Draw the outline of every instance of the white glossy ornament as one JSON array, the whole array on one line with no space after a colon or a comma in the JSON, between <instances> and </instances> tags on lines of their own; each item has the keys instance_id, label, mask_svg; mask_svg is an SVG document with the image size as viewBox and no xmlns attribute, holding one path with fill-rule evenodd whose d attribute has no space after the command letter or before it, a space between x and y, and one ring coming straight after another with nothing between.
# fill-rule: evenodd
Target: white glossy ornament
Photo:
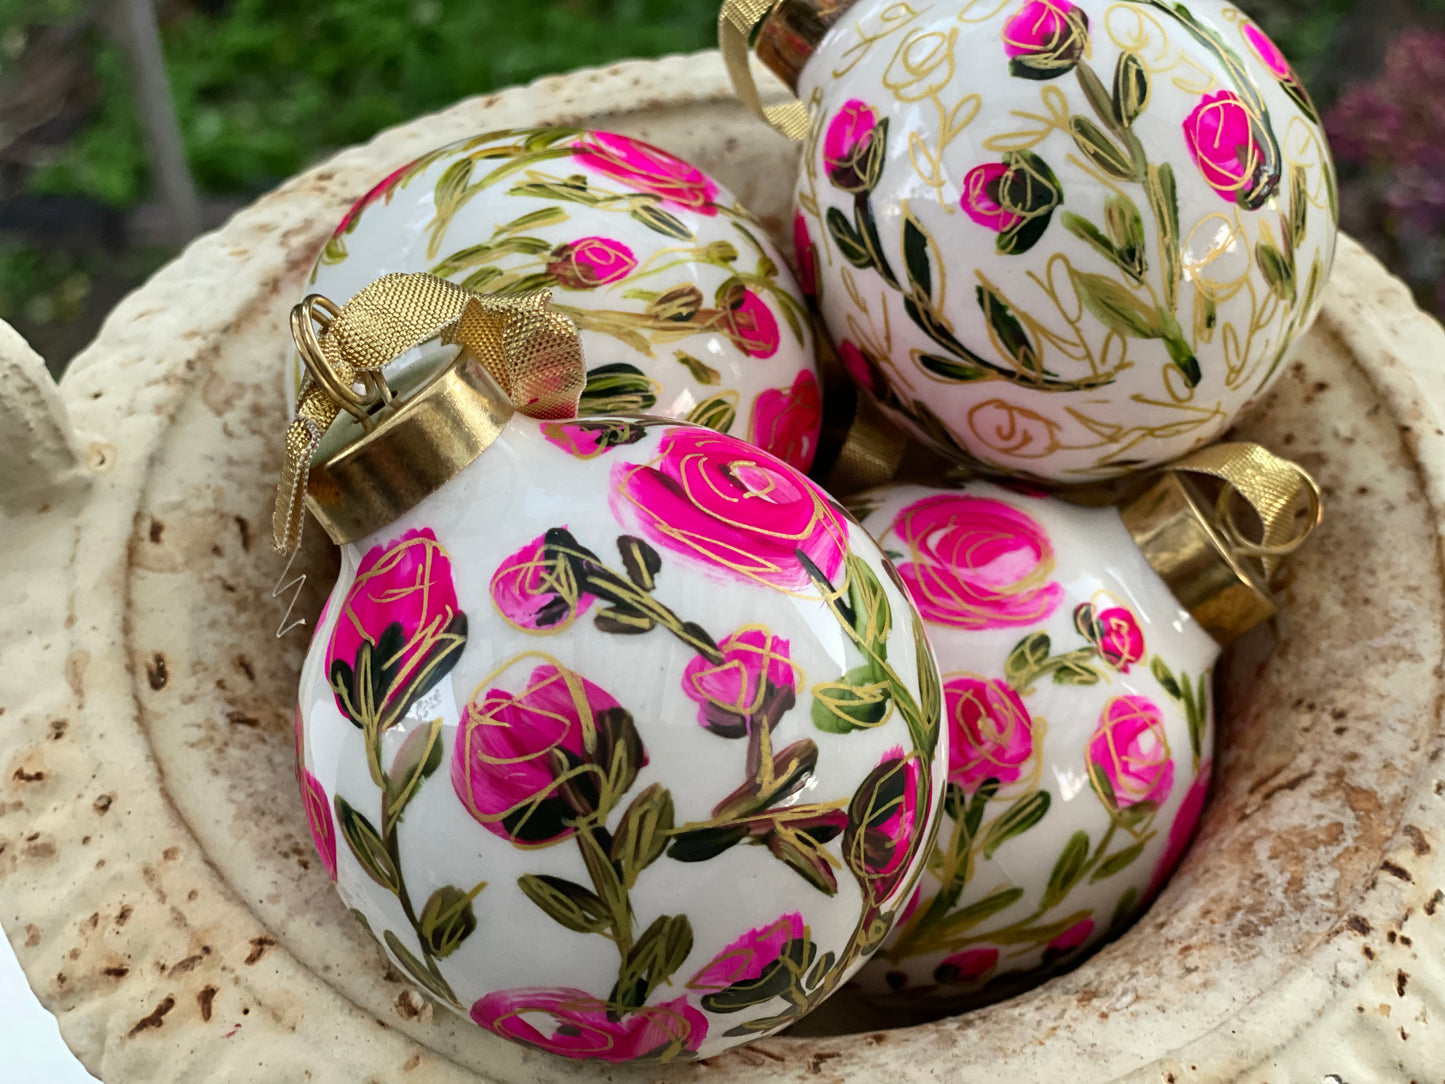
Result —
<instances>
[{"instance_id":1,"label":"white glossy ornament","mask_svg":"<svg viewBox=\"0 0 1445 1084\"><path fill-rule=\"evenodd\" d=\"M487 295L553 287L553 307L569 315L580 328L590 376L581 406L582 415L635 411L698 422L756 444L805 471L816 453L822 408L810 318L796 283L765 228L727 190L697 168L648 144L615 133L551 128L494 132L440 148L392 172L351 208L317 260L310 289L341 302L386 273L427 271ZM287 383L288 411L294 408L302 367L294 355Z\"/></svg>"},{"instance_id":2,"label":"white glossy ornament","mask_svg":"<svg viewBox=\"0 0 1445 1084\"><path fill-rule=\"evenodd\" d=\"M540 423L516 413L482 455L391 525L342 549L342 567L303 668L297 718L299 776L318 849L341 894L404 972L441 1002L499 1035L564 1057L654 1063L711 1055L787 1025L845 981L879 945L916 882L937 825L947 748L939 741L938 675L918 617L874 542L802 475L731 436L658 419L598 418Z\"/></svg>"},{"instance_id":3,"label":"white glossy ornament","mask_svg":"<svg viewBox=\"0 0 1445 1084\"><path fill-rule=\"evenodd\" d=\"M961 1004L998 1000L1040 980L1123 928L1147 905L1184 853L1207 797L1214 733L1210 677L1220 647L1182 607L1136 546L1116 510L1081 508L1041 495L975 482L955 491L906 484L884 487L849 501L895 563L925 619L943 676L946 726L950 742L946 815L928 871L894 934L859 978L866 991L881 997Z\"/></svg>"},{"instance_id":4,"label":"white glossy ornament","mask_svg":"<svg viewBox=\"0 0 1445 1084\"><path fill-rule=\"evenodd\" d=\"M1331 266L1338 219L1336 185L1326 140L1313 107L1283 55L1245 14L1216 0L1010 0L911 7L884 0L785 0L774 19L818 8L833 24L797 75L797 91L813 115L797 190L796 242L802 281L816 284L825 322L854 378L915 435L957 460L1055 483L1107 478L1181 455L1216 438L1279 374L1289 346L1313 322Z\"/></svg>"}]
</instances>

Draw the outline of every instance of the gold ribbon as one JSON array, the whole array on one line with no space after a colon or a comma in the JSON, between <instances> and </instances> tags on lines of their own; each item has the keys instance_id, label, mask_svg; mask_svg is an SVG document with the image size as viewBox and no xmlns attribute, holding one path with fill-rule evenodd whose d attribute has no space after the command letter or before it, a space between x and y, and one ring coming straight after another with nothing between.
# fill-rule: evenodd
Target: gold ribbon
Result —
<instances>
[{"instance_id":1,"label":"gold ribbon","mask_svg":"<svg viewBox=\"0 0 1445 1084\"><path fill-rule=\"evenodd\" d=\"M1298 549L1321 522L1323 513L1320 489L1313 477L1297 464L1275 455L1258 444L1238 442L1210 445L1172 464L1166 469L1215 476L1226 483L1216 503L1216 525L1238 555L1259 558L1268 583L1286 556ZM1241 531L1233 515L1233 501L1236 494L1244 499L1258 515L1263 532L1260 542L1251 541ZM1305 516L1299 516L1302 501Z\"/></svg>"},{"instance_id":2,"label":"gold ribbon","mask_svg":"<svg viewBox=\"0 0 1445 1084\"><path fill-rule=\"evenodd\" d=\"M790 140L798 141L806 136L811 126L807 108L796 100L769 106L763 104L751 70L751 40L754 32L776 6L777 0L725 0L719 16L719 46L737 96L748 109Z\"/></svg>"},{"instance_id":3,"label":"gold ribbon","mask_svg":"<svg viewBox=\"0 0 1445 1084\"><path fill-rule=\"evenodd\" d=\"M295 418L287 430L284 461L273 520L274 545L283 555L293 552L299 543L303 518L303 496L311 464L324 434L343 409L354 415L368 433L376 426L369 410L392 399L381 370L409 350L439 336L444 343L459 343L479 361L521 412L538 419L573 418L586 377L577 329L567 317L549 308L550 290L539 290L512 297L479 296L434 275L390 274L368 285L343 307L312 294L291 312L293 337L306 367Z\"/></svg>"}]
</instances>

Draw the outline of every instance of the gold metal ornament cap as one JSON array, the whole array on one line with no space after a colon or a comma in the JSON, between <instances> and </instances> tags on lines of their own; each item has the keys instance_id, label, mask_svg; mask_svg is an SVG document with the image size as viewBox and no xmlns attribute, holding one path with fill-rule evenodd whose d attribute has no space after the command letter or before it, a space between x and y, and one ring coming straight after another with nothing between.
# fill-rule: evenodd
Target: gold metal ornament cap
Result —
<instances>
[{"instance_id":1,"label":"gold metal ornament cap","mask_svg":"<svg viewBox=\"0 0 1445 1084\"><path fill-rule=\"evenodd\" d=\"M801 71L831 29L853 5L856 0L778 0L758 30L754 49L759 60L796 93Z\"/></svg>"},{"instance_id":2,"label":"gold metal ornament cap","mask_svg":"<svg viewBox=\"0 0 1445 1084\"><path fill-rule=\"evenodd\" d=\"M853 4L854 0L724 0L719 15L719 47L737 96L748 109L790 140L803 140L810 127L809 111L796 99L770 104L764 102L753 77L750 61L753 51L795 93L801 71L825 36Z\"/></svg>"},{"instance_id":3,"label":"gold metal ornament cap","mask_svg":"<svg viewBox=\"0 0 1445 1084\"><path fill-rule=\"evenodd\" d=\"M1285 558L1301 546L1323 519L1319 489L1313 478L1298 465L1273 455L1259 445L1239 443L1215 445L1174 464L1151 486L1120 511L1123 521L1141 552L1182 605L1220 645L1224 647L1278 611L1269 584ZM1259 541L1251 541L1238 526L1235 509L1241 497L1254 511L1262 528ZM1208 499L1188 474L1208 475L1223 481L1217 500Z\"/></svg>"}]
</instances>

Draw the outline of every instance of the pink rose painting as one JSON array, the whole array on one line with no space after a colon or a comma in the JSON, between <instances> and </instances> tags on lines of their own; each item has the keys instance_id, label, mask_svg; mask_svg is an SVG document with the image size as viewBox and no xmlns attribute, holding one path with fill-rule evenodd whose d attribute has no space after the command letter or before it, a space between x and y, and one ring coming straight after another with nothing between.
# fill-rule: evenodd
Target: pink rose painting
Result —
<instances>
[{"instance_id":1,"label":"pink rose painting","mask_svg":"<svg viewBox=\"0 0 1445 1084\"><path fill-rule=\"evenodd\" d=\"M548 560L545 550L544 536L539 536L503 561L491 578L492 603L507 622L525 631L559 632L588 610L594 600L593 596L579 590L571 564L562 560Z\"/></svg>"},{"instance_id":2,"label":"pink rose painting","mask_svg":"<svg viewBox=\"0 0 1445 1084\"><path fill-rule=\"evenodd\" d=\"M466 616L459 610L449 557L430 528L409 531L394 542L372 548L363 558L344 600L327 649L327 669L339 711L360 725L393 722L451 669L466 638Z\"/></svg>"},{"instance_id":3,"label":"pink rose painting","mask_svg":"<svg viewBox=\"0 0 1445 1084\"><path fill-rule=\"evenodd\" d=\"M317 854L328 877L334 882L337 878L337 845L334 819L330 802L323 787L313 774L303 768L300 772L301 793L308 822Z\"/></svg>"},{"instance_id":4,"label":"pink rose painting","mask_svg":"<svg viewBox=\"0 0 1445 1084\"><path fill-rule=\"evenodd\" d=\"M963 179L960 206L972 221L997 235L995 246L1000 253L1010 255L1026 252L1043 236L1063 198L1061 183L1046 162L1032 151L1024 150L1007 153L1003 161L982 164L971 169Z\"/></svg>"},{"instance_id":5,"label":"pink rose painting","mask_svg":"<svg viewBox=\"0 0 1445 1084\"><path fill-rule=\"evenodd\" d=\"M766 359L776 354L781 342L778 322L770 307L759 295L748 289L740 288L733 292L717 319L719 330L728 337L739 350L753 358Z\"/></svg>"},{"instance_id":6,"label":"pink rose painting","mask_svg":"<svg viewBox=\"0 0 1445 1084\"><path fill-rule=\"evenodd\" d=\"M995 779L1003 787L1020 779L1034 752L1034 722L1018 694L1004 682L962 675L944 683L945 712L949 730L949 779L971 794L987 779Z\"/></svg>"},{"instance_id":7,"label":"pink rose painting","mask_svg":"<svg viewBox=\"0 0 1445 1084\"><path fill-rule=\"evenodd\" d=\"M1005 24L1002 34L1005 54L1011 59L1010 72L1017 77L1039 80L1056 78L1072 69L1088 48L1088 19L1083 10L1066 0L1028 0Z\"/></svg>"},{"instance_id":8,"label":"pink rose painting","mask_svg":"<svg viewBox=\"0 0 1445 1084\"><path fill-rule=\"evenodd\" d=\"M1006 185L1010 174L1009 167L1000 161L976 166L964 178L961 207L974 222L996 233L1001 233L1017 226L1022 220L1022 216L1003 206L1001 192Z\"/></svg>"},{"instance_id":9,"label":"pink rose painting","mask_svg":"<svg viewBox=\"0 0 1445 1084\"><path fill-rule=\"evenodd\" d=\"M843 849L849 866L859 878L869 899L876 905L886 902L897 890L924 837L930 798L924 788L925 779L922 763L916 754L906 754L900 746L885 753L854 796L848 811L848 827L844 830Z\"/></svg>"},{"instance_id":10,"label":"pink rose painting","mask_svg":"<svg viewBox=\"0 0 1445 1084\"><path fill-rule=\"evenodd\" d=\"M520 694L494 687L468 704L458 727L451 771L453 788L474 819L493 834L522 846L548 846L576 834L575 822L596 812L604 779L619 745L633 773L648 761L629 716L609 693L581 676L549 664L536 667Z\"/></svg>"},{"instance_id":11,"label":"pink rose painting","mask_svg":"<svg viewBox=\"0 0 1445 1084\"><path fill-rule=\"evenodd\" d=\"M474 1022L498 1035L549 1053L573 1059L595 1059L613 1064L646 1060L664 1062L695 1054L707 1035L707 1018L684 997L625 1013L615 1012L606 1002L581 990L564 988L525 988L492 992L476 1002L469 1012Z\"/></svg>"},{"instance_id":12,"label":"pink rose painting","mask_svg":"<svg viewBox=\"0 0 1445 1084\"><path fill-rule=\"evenodd\" d=\"M1069 927L1048 943L1046 951L1046 959L1050 954L1060 956L1073 951L1087 942L1094 930L1095 924L1092 919L1084 919Z\"/></svg>"},{"instance_id":13,"label":"pink rose painting","mask_svg":"<svg viewBox=\"0 0 1445 1084\"><path fill-rule=\"evenodd\" d=\"M992 946L978 946L964 949L945 958L935 969L934 978L939 984L967 986L978 984L989 977L997 968L1000 955L999 949Z\"/></svg>"},{"instance_id":14,"label":"pink rose painting","mask_svg":"<svg viewBox=\"0 0 1445 1084\"><path fill-rule=\"evenodd\" d=\"M1114 698L1108 702L1087 748L1089 777L1102 801L1116 809L1122 809L1148 801L1158 808L1168 797L1173 787L1174 765L1164 728L1164 719L1161 710L1148 697L1129 695Z\"/></svg>"},{"instance_id":15,"label":"pink rose painting","mask_svg":"<svg viewBox=\"0 0 1445 1084\"><path fill-rule=\"evenodd\" d=\"M553 250L547 263L547 271L563 289L582 291L589 290L625 279L637 268L637 262L631 249L622 242L597 236L593 236L560 245Z\"/></svg>"},{"instance_id":16,"label":"pink rose painting","mask_svg":"<svg viewBox=\"0 0 1445 1084\"><path fill-rule=\"evenodd\" d=\"M815 299L819 296L818 277L818 250L811 237L805 215L800 211L795 213L793 223L794 263L799 286L804 296L810 299Z\"/></svg>"},{"instance_id":17,"label":"pink rose painting","mask_svg":"<svg viewBox=\"0 0 1445 1084\"><path fill-rule=\"evenodd\" d=\"M590 418L582 420L545 422L540 428L546 441L577 459L593 459L616 447L636 443L646 435L646 425L623 418Z\"/></svg>"},{"instance_id":18,"label":"pink rose painting","mask_svg":"<svg viewBox=\"0 0 1445 1084\"><path fill-rule=\"evenodd\" d=\"M1234 92L1225 90L1204 97L1184 121L1183 130L1189 151L1206 182L1226 201L1252 207L1255 194L1264 181L1265 157L1255 130L1255 122L1244 102Z\"/></svg>"},{"instance_id":19,"label":"pink rose painting","mask_svg":"<svg viewBox=\"0 0 1445 1084\"><path fill-rule=\"evenodd\" d=\"M572 146L579 163L620 181L636 190L653 194L661 198L662 204L708 216L717 215L715 200L718 194L718 185L698 168L661 149L619 134L604 132L589 132Z\"/></svg>"},{"instance_id":20,"label":"pink rose painting","mask_svg":"<svg viewBox=\"0 0 1445 1084\"><path fill-rule=\"evenodd\" d=\"M846 102L828 124L823 141L824 168L831 182L845 192L864 192L876 183L883 157L881 144L875 151L873 141L882 139L887 130L880 125L877 112L861 100L853 99Z\"/></svg>"},{"instance_id":21,"label":"pink rose painting","mask_svg":"<svg viewBox=\"0 0 1445 1084\"><path fill-rule=\"evenodd\" d=\"M800 912L790 912L766 926L749 930L722 950L688 982L688 988L706 993L720 992L738 984L754 982L769 972L794 944L807 939L807 930Z\"/></svg>"},{"instance_id":22,"label":"pink rose painting","mask_svg":"<svg viewBox=\"0 0 1445 1084\"><path fill-rule=\"evenodd\" d=\"M816 454L822 419L821 393L817 379L811 371L800 371L789 389L766 389L755 399L750 424L749 441L804 473L811 467Z\"/></svg>"},{"instance_id":23,"label":"pink rose painting","mask_svg":"<svg viewBox=\"0 0 1445 1084\"><path fill-rule=\"evenodd\" d=\"M1259 26L1251 22L1244 24L1242 31L1243 36L1260 62L1281 82L1297 82L1293 69L1281 51Z\"/></svg>"},{"instance_id":24,"label":"pink rose painting","mask_svg":"<svg viewBox=\"0 0 1445 1084\"><path fill-rule=\"evenodd\" d=\"M613 508L620 521L635 523L635 529L654 543L707 568L723 579L748 580L786 591L802 591L812 584L804 559L832 582L839 575L849 548L846 520L824 493L800 473L739 439L699 428L669 427L659 444L660 456L650 464L618 464L612 469Z\"/></svg>"},{"instance_id":25,"label":"pink rose painting","mask_svg":"<svg viewBox=\"0 0 1445 1084\"><path fill-rule=\"evenodd\" d=\"M842 340L838 346L839 358L847 372L857 386L877 399L882 399L887 395L888 387L880 367L874 359L858 346L847 340Z\"/></svg>"},{"instance_id":26,"label":"pink rose painting","mask_svg":"<svg viewBox=\"0 0 1445 1084\"><path fill-rule=\"evenodd\" d=\"M1207 799L1212 775L1212 760L1205 760L1184 796L1170 829L1165 849L1154 870L1146 898L1152 898L1159 892L1183 859L1193 839Z\"/></svg>"},{"instance_id":27,"label":"pink rose painting","mask_svg":"<svg viewBox=\"0 0 1445 1084\"><path fill-rule=\"evenodd\" d=\"M1055 563L1049 537L1033 517L999 500L943 493L920 500L901 510L891 529L909 551L897 570L925 620L944 626L969 629L999 628L1034 624L1048 617L1057 607L1063 595L1063 587L1049 579Z\"/></svg>"},{"instance_id":28,"label":"pink rose painting","mask_svg":"<svg viewBox=\"0 0 1445 1084\"><path fill-rule=\"evenodd\" d=\"M383 179L352 205L333 233L333 237L341 236L353 229L361 213L372 204L384 197L388 197L414 163L407 163L394 171Z\"/></svg>"},{"instance_id":29,"label":"pink rose painting","mask_svg":"<svg viewBox=\"0 0 1445 1084\"><path fill-rule=\"evenodd\" d=\"M1135 616L1126 607L1116 606L1099 611L1089 603L1078 607L1075 612L1075 624L1080 631L1098 650L1101 658L1112 668L1121 673L1128 673L1133 665L1144 658L1146 650L1143 632Z\"/></svg>"},{"instance_id":30,"label":"pink rose painting","mask_svg":"<svg viewBox=\"0 0 1445 1084\"><path fill-rule=\"evenodd\" d=\"M796 694L803 685L803 673L790 658L788 640L771 634L763 626L748 626L724 638L718 646L723 656L722 663L714 663L698 655L685 667L682 682L684 692L698 704L698 721L701 726L723 737L738 738L746 736L757 722L771 725L796 703Z\"/></svg>"}]
</instances>

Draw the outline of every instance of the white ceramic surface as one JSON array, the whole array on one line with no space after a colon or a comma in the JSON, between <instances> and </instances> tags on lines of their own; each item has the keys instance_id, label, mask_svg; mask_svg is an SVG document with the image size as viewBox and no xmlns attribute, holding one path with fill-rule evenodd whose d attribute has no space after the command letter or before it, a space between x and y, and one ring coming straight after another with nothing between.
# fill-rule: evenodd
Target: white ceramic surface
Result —
<instances>
[{"instance_id":1,"label":"white ceramic surface","mask_svg":"<svg viewBox=\"0 0 1445 1084\"><path fill-rule=\"evenodd\" d=\"M938 743L940 700L935 667L918 618L874 543L803 476L731 436L666 422L600 418L541 424L518 414L481 457L397 522L343 551L342 568L303 669L296 725L301 787L322 865L398 966L435 997L499 1035L568 1057L667 1062L712 1054L783 1027L826 997L880 945L921 870L936 828L946 747Z\"/></svg>"},{"instance_id":2,"label":"white ceramic surface","mask_svg":"<svg viewBox=\"0 0 1445 1084\"><path fill-rule=\"evenodd\" d=\"M1080 508L1043 495L974 482L958 490L894 484L849 501L892 559L924 618L943 676L950 751L945 822L927 872L896 931L859 978L869 992L904 1005L921 998L954 1005L999 1000L1067 965L1104 937L1118 934L1147 906L1184 854L1207 797L1214 745L1211 671L1220 649L1181 606L1137 550L1116 510Z\"/></svg>"},{"instance_id":3,"label":"white ceramic surface","mask_svg":"<svg viewBox=\"0 0 1445 1084\"><path fill-rule=\"evenodd\" d=\"M385 273L428 271L485 294L551 287L554 304L580 326L589 375L580 410L584 415L637 411L698 422L753 442L804 471L812 465L822 415L811 319L787 264L765 229L727 190L697 168L646 143L617 134L558 127L496 132L449 144L392 171L349 210L319 256L310 288L341 303ZM287 406L294 406L301 362L292 355Z\"/></svg>"},{"instance_id":4,"label":"white ceramic surface","mask_svg":"<svg viewBox=\"0 0 1445 1084\"><path fill-rule=\"evenodd\" d=\"M1106 477L1174 458L1216 437L1279 374L1290 343L1313 322L1332 263L1338 214L1333 168L1313 108L1283 56L1244 14L1216 0L1171 5L1161 0L993 0L912 7L887 0L857 0L802 70L798 94L814 111L797 191L795 232L804 282L817 279L825 322L853 374L895 418L947 455L1024 476L1068 483Z\"/></svg>"}]
</instances>

